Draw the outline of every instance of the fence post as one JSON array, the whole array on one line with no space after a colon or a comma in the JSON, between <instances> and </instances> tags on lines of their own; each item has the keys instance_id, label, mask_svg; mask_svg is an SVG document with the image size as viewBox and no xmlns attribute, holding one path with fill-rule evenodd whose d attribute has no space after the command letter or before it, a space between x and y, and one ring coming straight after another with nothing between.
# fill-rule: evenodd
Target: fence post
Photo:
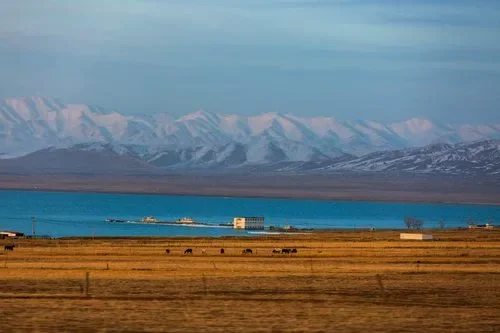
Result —
<instances>
[{"instance_id":1,"label":"fence post","mask_svg":"<svg viewBox=\"0 0 500 333\"><path fill-rule=\"evenodd\" d=\"M85 274L85 280L84 291L84 295L85 297L89 297L89 292L90 274L91 273L87 272Z\"/></svg>"},{"instance_id":2,"label":"fence post","mask_svg":"<svg viewBox=\"0 0 500 333\"><path fill-rule=\"evenodd\" d=\"M206 277L204 273L202 275L204 289L205 295L206 298L208 295L208 289Z\"/></svg>"},{"instance_id":3,"label":"fence post","mask_svg":"<svg viewBox=\"0 0 500 333\"><path fill-rule=\"evenodd\" d=\"M376 277L379 289L383 297L385 298L386 294L386 292L383 284L382 279L380 274L377 274Z\"/></svg>"}]
</instances>

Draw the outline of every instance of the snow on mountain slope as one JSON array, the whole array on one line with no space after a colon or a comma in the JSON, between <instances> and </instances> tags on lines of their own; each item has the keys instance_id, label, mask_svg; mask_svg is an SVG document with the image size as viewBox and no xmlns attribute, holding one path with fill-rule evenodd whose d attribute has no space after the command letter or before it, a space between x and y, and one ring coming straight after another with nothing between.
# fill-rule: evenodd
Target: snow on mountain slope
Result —
<instances>
[{"instance_id":1,"label":"snow on mountain slope","mask_svg":"<svg viewBox=\"0 0 500 333\"><path fill-rule=\"evenodd\" d=\"M371 153L360 157L349 155L326 159L319 159L308 161L290 161L283 150L267 140L260 140L252 145L233 143L220 147L210 147L206 146L158 150L145 149L144 145L125 145L114 143L89 143L79 144L66 148L48 148L17 158L0 160L0 168L5 172L9 172L102 173L160 173L166 170L227 170L232 169L256 172L314 173L319 174L345 172L411 173L440 174L469 176L478 175L489 175L497 178L500 173L500 141L489 140L470 143L450 144L435 144L424 147Z\"/></svg>"},{"instance_id":2,"label":"snow on mountain slope","mask_svg":"<svg viewBox=\"0 0 500 333\"><path fill-rule=\"evenodd\" d=\"M316 117L308 118L272 112L248 117L244 116L213 113L201 110L177 118L165 113L146 115L126 115L83 104L65 104L56 99L40 97L26 97L0 101L0 156L5 157L19 156L48 147L68 147L75 144L96 143L111 143L130 146L145 146L139 150L147 151L151 160L164 163L171 161L208 164L227 163L227 158L240 164L256 163L308 161L324 160L349 154L360 155L377 151L419 147L435 143L456 143L490 139L500 139L500 124L475 125L467 124L439 124L426 119L412 119L398 123L386 124L374 121L340 121L332 117Z\"/></svg>"},{"instance_id":3,"label":"snow on mountain slope","mask_svg":"<svg viewBox=\"0 0 500 333\"><path fill-rule=\"evenodd\" d=\"M307 147L299 145L286 150L276 145L275 143L264 138L260 138L246 144L240 143L230 143L226 145L217 147L203 146L192 148L165 149L149 157L149 161L156 166L161 167L187 167L192 168L205 167L240 167L246 165L267 164L285 161L318 160L321 158L327 159L328 157Z\"/></svg>"},{"instance_id":4,"label":"snow on mountain slope","mask_svg":"<svg viewBox=\"0 0 500 333\"><path fill-rule=\"evenodd\" d=\"M323 170L334 171L358 171L369 172L376 171L380 172L397 171L427 173L468 174L498 174L500 171L500 141L492 140L487 140L472 143L446 144L435 144L424 147L390 151L377 152L369 154L356 158L338 163L333 163L327 166L322 167Z\"/></svg>"}]
</instances>

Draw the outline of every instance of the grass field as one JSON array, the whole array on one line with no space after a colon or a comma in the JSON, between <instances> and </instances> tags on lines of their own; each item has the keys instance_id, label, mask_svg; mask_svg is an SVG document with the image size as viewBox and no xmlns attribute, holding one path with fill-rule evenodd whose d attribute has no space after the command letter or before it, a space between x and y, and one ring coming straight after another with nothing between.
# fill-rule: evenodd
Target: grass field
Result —
<instances>
[{"instance_id":1,"label":"grass field","mask_svg":"<svg viewBox=\"0 0 500 333\"><path fill-rule=\"evenodd\" d=\"M74 331L105 332L127 331L176 332L466 332L497 332L500 324L500 231L449 230L431 232L437 240L427 242L398 240L398 231L358 232L333 232L308 235L289 235L248 238L163 238L24 240L0 240L1 245L13 243L17 245L13 252L0 251L0 332L30 331L41 332ZM273 248L296 248L299 253L291 255L272 254ZM194 255L183 255L185 248L193 248ZM249 247L254 253L246 256L240 252ZM220 248L225 248L225 254L219 254ZM89 277L88 290L86 280L87 272Z\"/></svg>"}]
</instances>

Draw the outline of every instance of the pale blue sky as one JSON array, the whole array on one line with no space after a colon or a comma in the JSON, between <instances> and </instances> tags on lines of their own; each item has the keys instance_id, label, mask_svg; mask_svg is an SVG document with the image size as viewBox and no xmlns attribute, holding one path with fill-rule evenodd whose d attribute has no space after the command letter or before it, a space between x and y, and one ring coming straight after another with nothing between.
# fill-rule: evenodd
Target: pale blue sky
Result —
<instances>
[{"instance_id":1,"label":"pale blue sky","mask_svg":"<svg viewBox=\"0 0 500 333\"><path fill-rule=\"evenodd\" d=\"M395 121L412 117L429 117L440 121L463 122L500 122L500 1L494 0L185 0L1 0L0 8L0 97L43 95L58 97L64 101L97 104L127 113L166 112L179 115L201 108L214 112L253 114L272 111L302 115L329 115L344 119L364 118L385 121Z\"/></svg>"}]
</instances>

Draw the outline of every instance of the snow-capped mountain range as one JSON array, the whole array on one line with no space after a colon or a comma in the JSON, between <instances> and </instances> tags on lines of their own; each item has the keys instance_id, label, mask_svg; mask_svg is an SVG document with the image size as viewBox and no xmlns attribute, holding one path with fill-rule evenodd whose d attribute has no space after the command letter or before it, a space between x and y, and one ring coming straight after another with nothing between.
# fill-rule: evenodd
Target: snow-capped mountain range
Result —
<instances>
[{"instance_id":1,"label":"snow-capped mountain range","mask_svg":"<svg viewBox=\"0 0 500 333\"><path fill-rule=\"evenodd\" d=\"M334 172L354 171L359 172L395 172L418 173L435 173L455 175L500 175L500 140L487 140L470 143L448 144L434 144L419 148L412 148L399 150L375 152L358 157L346 157L333 159L329 161L296 163L292 164L274 165L274 171L281 171Z\"/></svg>"},{"instance_id":2,"label":"snow-capped mountain range","mask_svg":"<svg viewBox=\"0 0 500 333\"><path fill-rule=\"evenodd\" d=\"M0 160L0 169L1 173L31 174L36 173L89 174L161 174L167 172L193 170L205 172L222 171L226 173L231 170L237 172L273 172L299 174L320 174L353 172L358 173L370 173L377 172L397 174L403 173L438 174L469 176L493 176L493 180L500 181L500 140L487 140L470 143L448 144L435 144L423 147L370 153L359 157L347 154L325 160L303 161L276 160L265 163L249 163L246 157L246 147L241 144L232 144L218 150L212 150L192 148L168 150L153 153L143 150L144 146L125 145L106 143L97 143L79 144L66 148L49 148L40 150L21 157Z\"/></svg>"},{"instance_id":3,"label":"snow-capped mountain range","mask_svg":"<svg viewBox=\"0 0 500 333\"><path fill-rule=\"evenodd\" d=\"M473 125L469 124L441 124L425 119L416 118L401 122L387 124L373 121L341 121L331 117L298 117L290 114L268 113L252 116L242 116L230 114L221 114L199 111L178 117L163 113L147 115L126 115L83 104L65 104L55 98L27 97L0 101L0 155L4 158L23 156L36 151L47 149L51 150L66 149L93 151L110 150L119 155L137 159L155 167L187 167L220 166L231 167L272 164L284 162L327 163L333 159L348 159L344 167L362 168L363 160L355 163L351 158L374 158L371 153L407 149L441 143L444 147L481 140L500 139L500 124ZM376 169L384 168L384 166L376 165ZM399 157L400 162L405 161L404 157Z\"/></svg>"}]
</instances>

